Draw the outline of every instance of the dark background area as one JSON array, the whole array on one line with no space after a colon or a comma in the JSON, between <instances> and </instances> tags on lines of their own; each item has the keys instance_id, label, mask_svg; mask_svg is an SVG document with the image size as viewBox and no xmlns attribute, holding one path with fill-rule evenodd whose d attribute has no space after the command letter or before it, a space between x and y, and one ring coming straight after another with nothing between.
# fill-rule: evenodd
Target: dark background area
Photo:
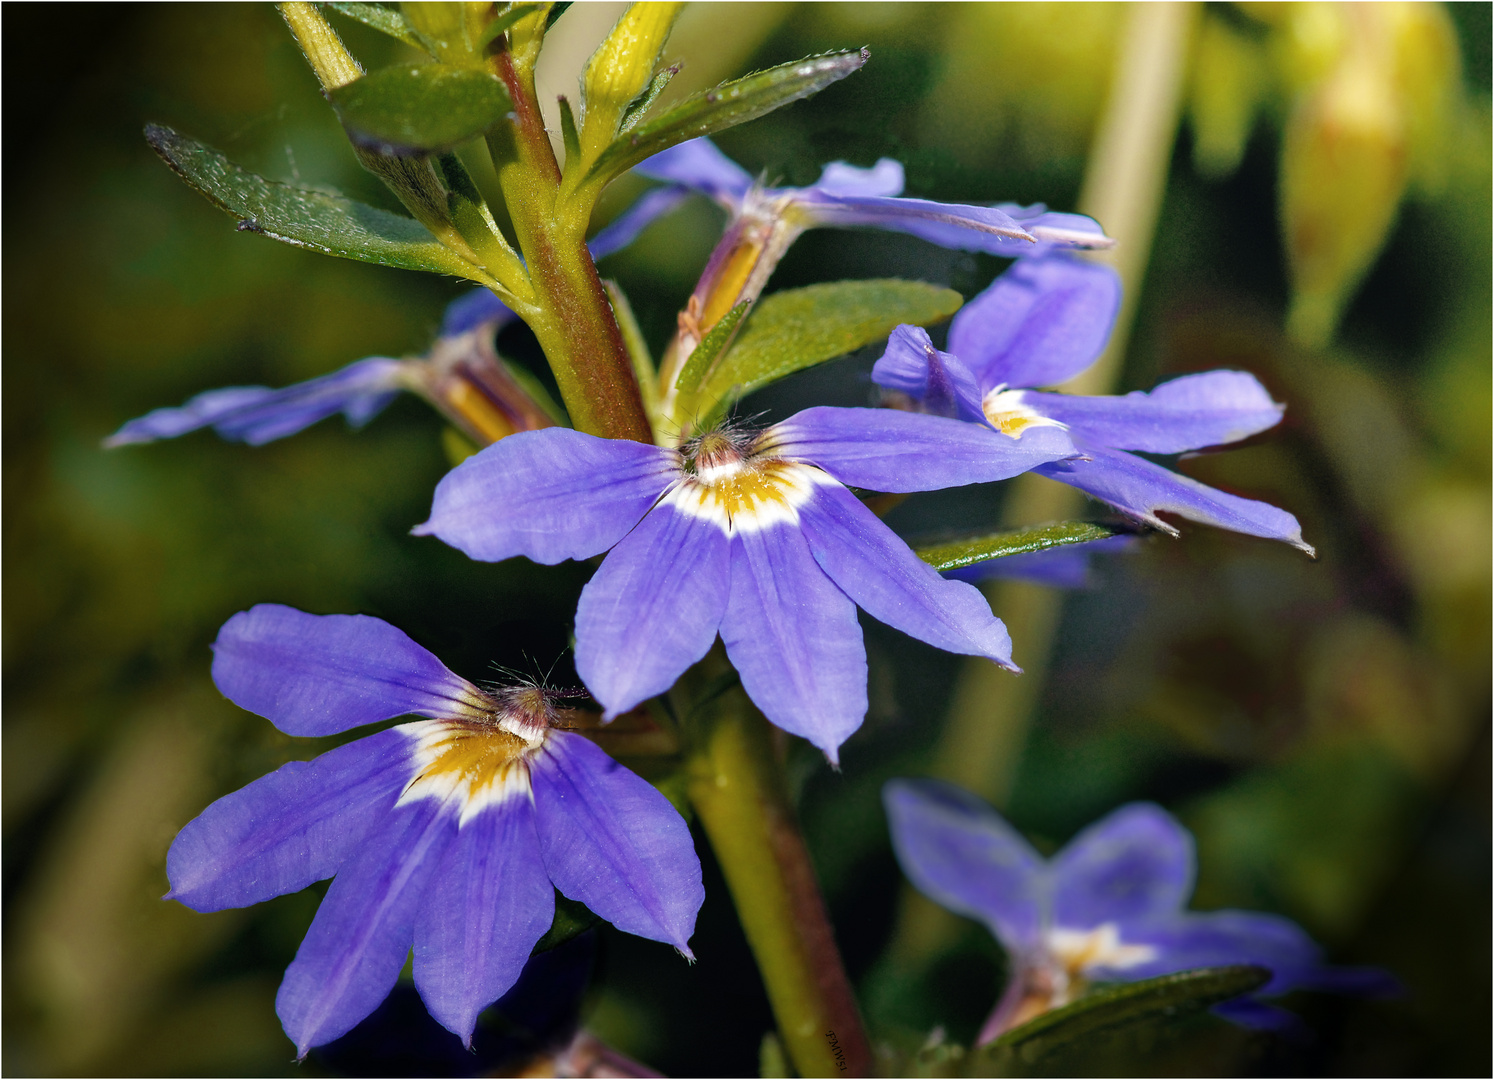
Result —
<instances>
[{"instance_id":1,"label":"dark background area","mask_svg":"<svg viewBox=\"0 0 1494 1080\"><path fill-rule=\"evenodd\" d=\"M325 1060L297 1068L273 1012L274 990L314 911L321 889L207 917L159 901L170 837L215 797L337 740L292 740L221 699L208 678L208 644L227 617L257 601L385 617L474 680L500 665L574 681L566 648L585 565L480 564L409 532L446 468L438 416L405 399L358 433L334 421L257 450L199 435L106 453L98 442L127 419L222 384L289 384L366 356L422 353L460 284L321 256L243 234L158 162L139 133L147 120L174 125L270 177L327 185L388 207L393 199L359 168L287 31L270 5L8 5L4 11L4 1071L9 1074L283 1074L330 1071ZM1099 586L1066 601L1057 648L1004 812L1045 851L1125 801L1151 798L1181 816L1200 843L1198 907L1272 910L1299 920L1339 962L1383 965L1405 981L1406 997L1387 1003L1304 994L1288 998L1317 1034L1300 1046L1201 1017L1173 1031L1097 1044L1064 1068L1105 1074L1460 1075L1486 1071L1490 1041L1490 239L1489 4L1453 4L1468 98L1442 190L1411 193L1330 350L1307 352L1282 334L1288 291L1275 199L1282 107L1265 109L1234 175L1209 180L1193 168L1193 131L1182 125L1121 390L1220 365L1254 370L1289 410L1286 424L1243 448L1182 463L1191 476L1290 508L1321 555L1314 563L1282 545L1190 526L1099 567ZM872 62L851 80L718 140L729 154L773 183L808 184L826 161L903 160L911 196L1074 205L1109 74L1118 10L1105 5L915 5L781 5L757 18L753 53L724 76L835 47L871 44ZM932 768L960 661L867 621L873 709L834 773L804 745L791 755L805 827L848 964L876 1038L915 1049L937 1024L968 1041L998 994L1004 964L995 943L974 924L916 963L888 959L903 889L879 805L881 783ZM752 1074L772 1018L724 886L702 839L707 891L689 967L664 946L603 929L584 1015L591 1030L667 1074ZM1004 263L888 234L820 230L799 241L769 287L897 275L979 292ZM601 269L623 283L657 351L717 236L722 215L701 202L660 223ZM743 405L774 418L812 403L868 404L874 349L789 379ZM998 523L1003 488L912 498L888 520L907 536ZM371 65L395 57L395 47L355 26L346 40ZM501 342L508 355L534 360L521 328Z\"/></svg>"}]
</instances>

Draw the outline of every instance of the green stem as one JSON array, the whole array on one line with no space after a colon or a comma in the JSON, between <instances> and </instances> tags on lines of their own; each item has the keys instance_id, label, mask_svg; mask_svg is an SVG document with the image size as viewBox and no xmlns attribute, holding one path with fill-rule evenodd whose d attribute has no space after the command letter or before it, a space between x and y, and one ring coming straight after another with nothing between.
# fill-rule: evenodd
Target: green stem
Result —
<instances>
[{"instance_id":1,"label":"green stem","mask_svg":"<svg viewBox=\"0 0 1494 1080\"><path fill-rule=\"evenodd\" d=\"M555 375L565 405L576 428L594 435L652 443L653 437L627 349L584 239L591 206L562 206L557 200L561 174L540 113L531 71L519 67L508 52L500 52L493 57L494 71L505 83L514 102L515 120L489 135L489 146L541 314L530 321Z\"/></svg>"},{"instance_id":2,"label":"green stem","mask_svg":"<svg viewBox=\"0 0 1494 1080\"><path fill-rule=\"evenodd\" d=\"M782 1040L797 1071L804 1076L867 1076L872 1068L870 1051L806 849L786 794L768 723L737 687L703 708L708 715L694 722L693 745L688 758L688 794L720 864L765 985Z\"/></svg>"}]
</instances>

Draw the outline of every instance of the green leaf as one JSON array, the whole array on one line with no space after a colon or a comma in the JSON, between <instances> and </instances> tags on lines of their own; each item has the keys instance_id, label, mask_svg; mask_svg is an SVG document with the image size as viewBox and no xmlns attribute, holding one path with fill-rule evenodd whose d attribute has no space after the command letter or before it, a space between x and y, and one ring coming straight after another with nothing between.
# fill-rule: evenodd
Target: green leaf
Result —
<instances>
[{"instance_id":1,"label":"green leaf","mask_svg":"<svg viewBox=\"0 0 1494 1080\"><path fill-rule=\"evenodd\" d=\"M513 3L508 10L494 19L484 30L480 44L484 49L499 36L520 20L539 11L542 5L538 3Z\"/></svg>"},{"instance_id":2,"label":"green leaf","mask_svg":"<svg viewBox=\"0 0 1494 1080\"><path fill-rule=\"evenodd\" d=\"M1162 1017L1171 1017L1203 1009L1257 989L1268 982L1272 974L1263 967L1238 965L1192 970L1130 983L1116 984L1093 990L1069 1005L1043 1014L1008 1032L968 1056L963 1072L968 1076L1001 1075L1017 1063L1031 1065L1086 1037Z\"/></svg>"},{"instance_id":3,"label":"green leaf","mask_svg":"<svg viewBox=\"0 0 1494 1080\"><path fill-rule=\"evenodd\" d=\"M555 914L551 927L534 946L533 955L556 947L590 929L602 920L582 903L571 899L556 891L555 896Z\"/></svg>"},{"instance_id":4,"label":"green leaf","mask_svg":"<svg viewBox=\"0 0 1494 1080\"><path fill-rule=\"evenodd\" d=\"M687 97L658 116L619 136L600 154L585 181L605 183L650 156L696 136L713 134L756 118L782 106L815 93L859 69L869 58L869 50L827 53L771 68Z\"/></svg>"},{"instance_id":5,"label":"green leaf","mask_svg":"<svg viewBox=\"0 0 1494 1080\"><path fill-rule=\"evenodd\" d=\"M409 21L400 11L376 3L332 2L323 5L327 8L428 53L432 51L431 44Z\"/></svg>"},{"instance_id":6,"label":"green leaf","mask_svg":"<svg viewBox=\"0 0 1494 1080\"><path fill-rule=\"evenodd\" d=\"M619 132L627 132L638 124L658 97L681 69L681 64L674 64L659 72L642 94L629 105L619 124Z\"/></svg>"},{"instance_id":7,"label":"green leaf","mask_svg":"<svg viewBox=\"0 0 1494 1080\"><path fill-rule=\"evenodd\" d=\"M1101 539L1120 534L1125 530L1104 525L1084 522L1062 522L959 539L914 549L919 557L941 572L965 567L995 558L1030 553L1056 547Z\"/></svg>"},{"instance_id":8,"label":"green leaf","mask_svg":"<svg viewBox=\"0 0 1494 1080\"><path fill-rule=\"evenodd\" d=\"M566 164L579 160L580 154L580 145L578 132L573 111L568 99L563 95L558 95L558 102L562 132L562 140Z\"/></svg>"},{"instance_id":9,"label":"green leaf","mask_svg":"<svg viewBox=\"0 0 1494 1080\"><path fill-rule=\"evenodd\" d=\"M961 307L962 297L957 291L924 283L894 279L826 283L777 293L760 300L737 340L704 385L701 396L704 403L725 404L792 373L835 358L885 338L899 324L929 325L948 317Z\"/></svg>"},{"instance_id":10,"label":"green leaf","mask_svg":"<svg viewBox=\"0 0 1494 1080\"><path fill-rule=\"evenodd\" d=\"M700 384L716 359L734 338L737 328L751 305L751 301L743 301L721 318L700 341L689 357L677 380L678 392L683 395L693 394Z\"/></svg>"},{"instance_id":11,"label":"green leaf","mask_svg":"<svg viewBox=\"0 0 1494 1080\"><path fill-rule=\"evenodd\" d=\"M327 93L351 139L357 144L384 154L405 155L426 154L446 150L487 131L506 116L513 106L502 82L483 71L419 63L385 67Z\"/></svg>"},{"instance_id":12,"label":"green leaf","mask_svg":"<svg viewBox=\"0 0 1494 1080\"><path fill-rule=\"evenodd\" d=\"M657 370L638 322L625 293L617 282L604 279L603 284L607 292L637 379L641 396L651 425L656 427L659 413Z\"/></svg>"},{"instance_id":13,"label":"green leaf","mask_svg":"<svg viewBox=\"0 0 1494 1080\"><path fill-rule=\"evenodd\" d=\"M485 273L447 249L419 222L335 195L271 181L236 166L219 152L163 126L149 125L144 129L148 142L173 170L216 205L239 219L239 230L257 232L289 243L337 256L383 265L459 276L490 285L495 283Z\"/></svg>"}]
</instances>

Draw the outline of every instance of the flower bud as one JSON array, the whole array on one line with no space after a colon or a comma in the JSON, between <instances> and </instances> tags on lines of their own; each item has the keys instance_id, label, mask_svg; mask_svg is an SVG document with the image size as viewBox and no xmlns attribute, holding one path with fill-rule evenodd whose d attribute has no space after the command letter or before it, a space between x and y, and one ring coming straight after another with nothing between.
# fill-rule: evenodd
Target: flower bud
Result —
<instances>
[{"instance_id":1,"label":"flower bud","mask_svg":"<svg viewBox=\"0 0 1494 1080\"><path fill-rule=\"evenodd\" d=\"M1288 121L1281 162L1280 200L1293 293L1287 329L1300 343L1317 346L1327 342L1349 297L1383 244L1405 188L1407 173L1407 141L1405 115L1395 84L1395 62L1378 13L1351 12L1352 40L1327 78L1300 98Z\"/></svg>"},{"instance_id":2,"label":"flower bud","mask_svg":"<svg viewBox=\"0 0 1494 1080\"><path fill-rule=\"evenodd\" d=\"M649 85L662 50L683 4L668 2L640 2L632 4L589 60L582 76L583 110L581 149L590 157L595 157L611 142L628 107Z\"/></svg>"},{"instance_id":3,"label":"flower bud","mask_svg":"<svg viewBox=\"0 0 1494 1080\"><path fill-rule=\"evenodd\" d=\"M1205 17L1197 41L1189 107L1194 135L1194 166L1203 175L1223 178L1233 173L1241 161L1257 110L1268 88L1264 59L1259 45L1218 18Z\"/></svg>"}]
</instances>

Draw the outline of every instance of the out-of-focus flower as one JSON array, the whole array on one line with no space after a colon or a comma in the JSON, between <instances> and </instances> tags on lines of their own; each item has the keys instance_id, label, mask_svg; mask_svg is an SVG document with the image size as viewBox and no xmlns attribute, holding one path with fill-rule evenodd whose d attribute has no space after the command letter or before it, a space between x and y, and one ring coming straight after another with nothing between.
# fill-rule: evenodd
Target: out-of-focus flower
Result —
<instances>
[{"instance_id":1,"label":"out-of-focus flower","mask_svg":"<svg viewBox=\"0 0 1494 1080\"><path fill-rule=\"evenodd\" d=\"M980 1043L1079 996L1090 982L1139 979L1196 968L1249 963L1270 969L1273 978L1256 994L1217 1005L1215 1011L1245 1026L1284 1029L1299 1023L1293 1014L1259 999L1301 988L1373 994L1395 993L1396 981L1381 971L1325 965L1321 950L1294 922L1276 915L1229 910L1198 914L1184 909L1193 889L1196 860L1191 836L1174 818L1152 803L1131 803L1085 829L1050 860L1045 860L990 806L959 788L937 781L893 780L883 792L895 852L905 873L921 891L948 909L983 922L1007 949L1013 970L1006 990L979 1036Z\"/></svg>"},{"instance_id":2,"label":"out-of-focus flower","mask_svg":"<svg viewBox=\"0 0 1494 1080\"><path fill-rule=\"evenodd\" d=\"M259 445L294 434L340 411L355 428L367 423L404 390L423 396L467 437L482 446L518 431L553 425L552 411L540 402L531 381L523 381L494 351L494 333L515 316L503 303L485 289L466 294L448 307L439 338L426 356L408 359L368 357L328 375L279 389L255 386L219 388L198 395L179 407L158 409L127 423L105 441L107 447L156 441L211 426L222 438Z\"/></svg>"},{"instance_id":3,"label":"out-of-focus flower","mask_svg":"<svg viewBox=\"0 0 1494 1080\"><path fill-rule=\"evenodd\" d=\"M1409 183L1434 196L1446 182L1449 144L1461 119L1461 77L1456 34L1444 5L1407 3L1361 4L1304 3L1256 12L1281 24L1285 73L1294 99L1286 127L1280 161L1281 220L1294 293L1287 326L1294 339L1312 346L1325 345L1389 233Z\"/></svg>"},{"instance_id":4,"label":"out-of-focus flower","mask_svg":"<svg viewBox=\"0 0 1494 1080\"><path fill-rule=\"evenodd\" d=\"M486 288L471 289L447 306L437 340L425 357L402 359L367 357L331 374L278 389L256 386L228 387L200 393L179 407L161 408L130 421L103 442L109 448L176 437L210 426L224 439L259 445L292 435L340 411L354 428L360 428L385 408L399 392L411 391L425 398L468 438L481 447L518 431L542 429L555 423L555 410L532 379L522 378L494 352L494 334L516 317L511 309ZM614 227L589 245L597 259L631 243L646 220L636 228ZM629 212L647 214L652 204L647 196Z\"/></svg>"},{"instance_id":5,"label":"out-of-focus flower","mask_svg":"<svg viewBox=\"0 0 1494 1080\"><path fill-rule=\"evenodd\" d=\"M1236 441L1276 425L1283 411L1254 377L1243 372L1217 371L1179 377L1152 390L1119 396L1078 396L1023 389L1062 383L1083 371L1100 355L1110 332L1120 300L1120 282L1109 268L1051 252L1015 262L988 289L962 309L951 324L948 353L935 349L924 329L898 326L873 370L873 381L908 398L924 411L960 418L989 432L1021 440L1053 426L1065 430L1083 456L1037 466L1036 472L1077 488L1140 521L1175 535L1178 531L1157 517L1158 512L1176 513L1193 520L1247 534L1282 540L1312 554L1293 515L1267 504L1219 491L1130 453L1174 454Z\"/></svg>"},{"instance_id":6,"label":"out-of-focus flower","mask_svg":"<svg viewBox=\"0 0 1494 1080\"><path fill-rule=\"evenodd\" d=\"M1054 426L1020 440L943 418L887 410L811 408L757 434L725 430L704 435L681 450L599 438L560 428L508 438L457 466L437 487L430 519L414 531L438 537L476 559L496 561L522 554L546 565L612 551L581 594L576 623L576 670L611 718L666 690L721 637L748 694L775 725L809 740L835 761L839 745L861 724L867 707L866 658L855 608L947 651L987 657L1010 668L1010 640L972 586L941 579L844 486L906 493L1001 479L1073 454L1067 434Z\"/></svg>"},{"instance_id":7,"label":"out-of-focus flower","mask_svg":"<svg viewBox=\"0 0 1494 1080\"><path fill-rule=\"evenodd\" d=\"M477 1015L511 986L554 917L553 886L625 931L672 944L685 955L703 893L700 867L685 823L663 795L579 735L553 729L558 716L545 692L532 686L487 692L450 672L431 654L387 622L364 616L315 616L277 605L260 605L228 620L214 645L213 679L227 697L296 736L325 736L411 712L431 718L386 729L305 762L293 762L213 804L179 833L168 854L169 897L201 912L248 905L334 878L280 989L276 1009L300 1055L347 1032L386 998L413 947L415 984L433 1017L469 1045Z\"/></svg>"}]
</instances>

